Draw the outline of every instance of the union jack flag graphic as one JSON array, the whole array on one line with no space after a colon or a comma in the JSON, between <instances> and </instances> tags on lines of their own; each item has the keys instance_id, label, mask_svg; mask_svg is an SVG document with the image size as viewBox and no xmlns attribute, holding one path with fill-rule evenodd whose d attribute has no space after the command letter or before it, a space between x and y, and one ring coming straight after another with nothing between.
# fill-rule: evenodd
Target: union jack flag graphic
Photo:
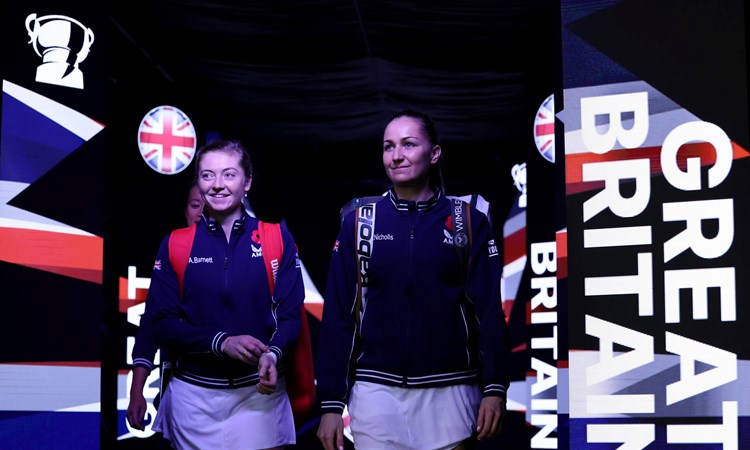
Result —
<instances>
[{"instance_id":1,"label":"union jack flag graphic","mask_svg":"<svg viewBox=\"0 0 750 450\"><path fill-rule=\"evenodd\" d=\"M539 152L544 158L550 162L555 162L555 138L554 94L548 96L539 108L535 117L534 124L534 138L536 146Z\"/></svg>"},{"instance_id":2,"label":"union jack flag graphic","mask_svg":"<svg viewBox=\"0 0 750 450\"><path fill-rule=\"evenodd\" d=\"M190 119L180 110L171 106L160 106L153 109L143 118L138 131L138 143L141 154L145 162L154 170L160 173L169 175L178 173L187 168L194 156L196 149L196 132Z\"/></svg>"}]
</instances>

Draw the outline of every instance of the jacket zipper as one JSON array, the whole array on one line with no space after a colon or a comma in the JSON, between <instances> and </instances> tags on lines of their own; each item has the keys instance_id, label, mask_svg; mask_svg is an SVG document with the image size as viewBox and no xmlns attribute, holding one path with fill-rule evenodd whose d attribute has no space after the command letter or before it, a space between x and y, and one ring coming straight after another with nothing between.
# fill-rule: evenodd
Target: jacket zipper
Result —
<instances>
[{"instance_id":1,"label":"jacket zipper","mask_svg":"<svg viewBox=\"0 0 750 450\"><path fill-rule=\"evenodd\" d=\"M410 337L411 328L409 324L410 311L412 304L413 288L412 284L413 276L413 258L415 242L415 223L417 210L410 208L408 212L409 222L409 248L407 264L408 269L405 302L405 314L406 322L405 327L404 340L402 348L407 349L409 348L408 344ZM409 370L409 355L404 352L403 375L401 383L401 387L407 387L407 374Z\"/></svg>"}]
</instances>

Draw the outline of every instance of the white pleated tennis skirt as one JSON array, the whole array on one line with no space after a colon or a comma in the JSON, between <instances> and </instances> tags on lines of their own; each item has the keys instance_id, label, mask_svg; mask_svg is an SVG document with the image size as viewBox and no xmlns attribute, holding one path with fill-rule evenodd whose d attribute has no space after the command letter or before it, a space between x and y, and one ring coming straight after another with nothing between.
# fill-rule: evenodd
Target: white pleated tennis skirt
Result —
<instances>
[{"instance_id":1,"label":"white pleated tennis skirt","mask_svg":"<svg viewBox=\"0 0 750 450\"><path fill-rule=\"evenodd\" d=\"M170 441L173 448L202 450L207 449L221 449L230 450L270 448L296 444L296 437L291 406L285 389L284 378L279 379L275 393L268 395L257 393L255 386L233 389L212 389L196 386L174 378L170 382L162 399L154 422L153 429L162 433Z\"/></svg>"},{"instance_id":2,"label":"white pleated tennis skirt","mask_svg":"<svg viewBox=\"0 0 750 450\"><path fill-rule=\"evenodd\" d=\"M471 436L476 427L478 411L481 400L481 393L478 385L459 385L435 388L403 388L358 381L353 386L349 402L350 426L354 445L357 450L412 449L416 450L435 449L452 449Z\"/></svg>"}]
</instances>

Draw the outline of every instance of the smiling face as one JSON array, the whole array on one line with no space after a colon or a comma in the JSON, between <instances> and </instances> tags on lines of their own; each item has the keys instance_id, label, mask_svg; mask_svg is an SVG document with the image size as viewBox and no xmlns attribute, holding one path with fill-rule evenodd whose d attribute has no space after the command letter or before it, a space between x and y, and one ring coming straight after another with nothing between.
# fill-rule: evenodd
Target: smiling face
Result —
<instances>
[{"instance_id":1,"label":"smiling face","mask_svg":"<svg viewBox=\"0 0 750 450\"><path fill-rule=\"evenodd\" d=\"M421 122L415 118L404 116L395 119L388 124L384 132L383 145L383 163L388 177L393 184L399 197L416 200L422 198L411 198L407 193L420 194L426 191L430 193L430 169L432 165L437 164L441 154L440 146L434 144L425 133Z\"/></svg>"},{"instance_id":2,"label":"smiling face","mask_svg":"<svg viewBox=\"0 0 750 450\"><path fill-rule=\"evenodd\" d=\"M198 163L198 185L207 207L212 217L222 222L227 219L234 220L240 218L242 206L242 199L250 187L252 179L250 175L246 174L241 165L241 154L231 150L214 150L202 154Z\"/></svg>"}]
</instances>

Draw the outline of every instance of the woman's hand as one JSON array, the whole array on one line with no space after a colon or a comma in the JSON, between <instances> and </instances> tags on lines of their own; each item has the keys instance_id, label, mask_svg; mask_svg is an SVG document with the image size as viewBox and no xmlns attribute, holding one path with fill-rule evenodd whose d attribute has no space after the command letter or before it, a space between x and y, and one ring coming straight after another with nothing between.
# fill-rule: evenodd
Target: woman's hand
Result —
<instances>
[{"instance_id":1,"label":"woman's hand","mask_svg":"<svg viewBox=\"0 0 750 450\"><path fill-rule=\"evenodd\" d=\"M144 397L143 392L144 386L150 371L142 366L138 366L133 369L133 375L130 393L130 399L127 410L126 415L127 420L131 428L143 431L145 430L144 420L147 410L147 403Z\"/></svg>"},{"instance_id":2,"label":"woman's hand","mask_svg":"<svg viewBox=\"0 0 750 450\"><path fill-rule=\"evenodd\" d=\"M254 365L258 365L260 356L264 353L268 351L268 346L252 336L248 335L239 335L237 336L231 336L224 340L222 344L222 351L227 355L235 359Z\"/></svg>"},{"instance_id":3,"label":"woman's hand","mask_svg":"<svg viewBox=\"0 0 750 450\"><path fill-rule=\"evenodd\" d=\"M506 398L495 396L489 396L482 399L479 410L477 424L478 440L483 440L490 439L498 435L502 427L503 420L506 410Z\"/></svg>"},{"instance_id":4,"label":"woman's hand","mask_svg":"<svg viewBox=\"0 0 750 450\"><path fill-rule=\"evenodd\" d=\"M277 381L277 376L276 361L274 357L271 353L267 352L260 356L258 364L259 381L256 387L257 392L268 395L275 392Z\"/></svg>"},{"instance_id":5,"label":"woman's hand","mask_svg":"<svg viewBox=\"0 0 750 450\"><path fill-rule=\"evenodd\" d=\"M325 450L344 450L343 425L343 419L341 415L337 413L326 413L321 416L321 419L317 435L320 440Z\"/></svg>"}]
</instances>

